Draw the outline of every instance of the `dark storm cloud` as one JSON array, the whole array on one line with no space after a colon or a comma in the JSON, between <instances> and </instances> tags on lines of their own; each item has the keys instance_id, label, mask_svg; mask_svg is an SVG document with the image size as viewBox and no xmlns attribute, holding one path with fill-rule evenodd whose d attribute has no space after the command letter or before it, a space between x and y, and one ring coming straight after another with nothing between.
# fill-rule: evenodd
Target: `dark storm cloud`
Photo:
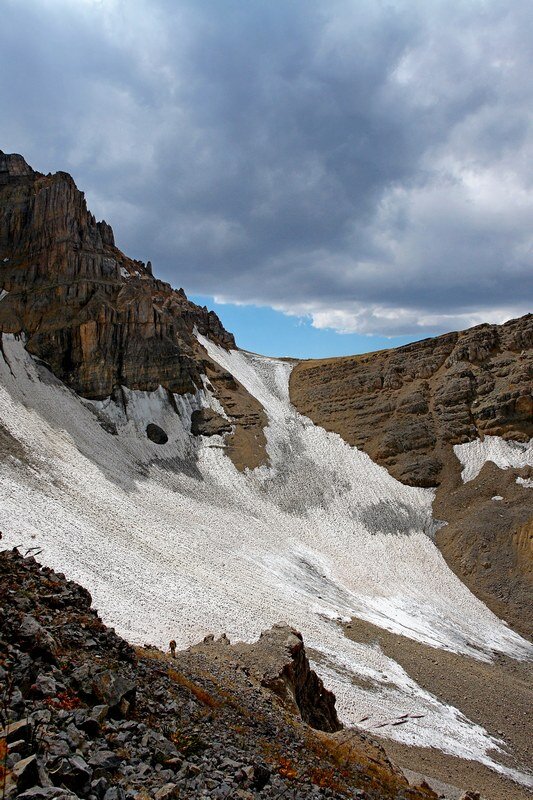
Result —
<instances>
[{"instance_id":1,"label":"dark storm cloud","mask_svg":"<svg viewBox=\"0 0 533 800\"><path fill-rule=\"evenodd\" d=\"M151 258L158 273L192 293L213 294L228 300L269 304L291 313L312 314L314 325L387 334L447 329L485 320L498 320L526 311L533 294L531 85L533 8L530 2L369 2L171 0L4 0L0 33L0 148L21 151L37 169L69 169L87 194L92 211L112 222L119 244L134 257Z\"/></svg>"}]
</instances>

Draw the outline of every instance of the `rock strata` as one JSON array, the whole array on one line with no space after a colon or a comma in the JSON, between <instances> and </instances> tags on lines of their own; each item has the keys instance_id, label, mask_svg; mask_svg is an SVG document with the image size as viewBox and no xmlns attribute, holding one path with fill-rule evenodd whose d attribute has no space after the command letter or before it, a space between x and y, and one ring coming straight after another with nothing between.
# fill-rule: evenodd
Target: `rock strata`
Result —
<instances>
[{"instance_id":1,"label":"rock strata","mask_svg":"<svg viewBox=\"0 0 533 800\"><path fill-rule=\"evenodd\" d=\"M524 441L533 436L533 314L499 325L481 325L468 330L428 339L391 350L344 358L302 361L293 370L290 383L291 400L298 410L326 429L340 434L348 443L366 451L373 459L387 468L393 476L406 484L431 487L439 485L451 445L467 442L488 434Z\"/></svg>"},{"instance_id":2,"label":"rock strata","mask_svg":"<svg viewBox=\"0 0 533 800\"><path fill-rule=\"evenodd\" d=\"M177 290L153 276L152 265L126 257L116 246L112 229L105 221L97 222L86 206L84 196L66 172L44 175L33 170L20 155L0 153L0 358L2 354L2 332L24 335L28 352L45 362L56 376L84 398L97 399L112 397L121 404L121 386L153 392L161 385L170 393L193 393L202 387L206 375L229 420L197 420L199 434L227 433L227 453L240 471L266 463L265 414L260 404L240 384L211 361L196 339L196 330L224 348L235 348L234 336L225 330L216 314L189 301L182 289ZM162 437L155 433L157 443L163 444Z\"/></svg>"},{"instance_id":3,"label":"rock strata","mask_svg":"<svg viewBox=\"0 0 533 800\"><path fill-rule=\"evenodd\" d=\"M336 720L333 697L309 668L301 638L285 626L264 634L255 654L253 645L232 645L224 638L169 656L152 647L134 649L102 624L85 590L16 551L0 551L0 691L1 695L0 770L5 770L7 798L70 800L166 800L170 798L234 798L241 800L289 796L298 800L351 797L363 800L436 800L436 795L426 787L410 787L402 772L392 764L379 744L358 731L318 732L301 720L305 714ZM266 686L265 675L277 676L300 703L290 703ZM54 640L53 660L50 650L34 650L34 635L41 639L40 630ZM39 626L30 625L21 637L21 625L28 614Z\"/></svg>"},{"instance_id":4,"label":"rock strata","mask_svg":"<svg viewBox=\"0 0 533 800\"><path fill-rule=\"evenodd\" d=\"M235 347L233 336L224 329L215 313L189 302L182 289L175 291L169 284L153 277L151 267L127 257L116 247L112 228L105 222L98 222L87 209L84 196L66 172L44 175L31 169L21 156L0 153L0 288L5 295L0 302L0 332L24 334L28 351L46 362L57 376L82 396L99 399L110 396L122 385L145 390L154 390L161 384L173 392L193 392L201 384L195 328L224 347Z\"/></svg>"}]
</instances>

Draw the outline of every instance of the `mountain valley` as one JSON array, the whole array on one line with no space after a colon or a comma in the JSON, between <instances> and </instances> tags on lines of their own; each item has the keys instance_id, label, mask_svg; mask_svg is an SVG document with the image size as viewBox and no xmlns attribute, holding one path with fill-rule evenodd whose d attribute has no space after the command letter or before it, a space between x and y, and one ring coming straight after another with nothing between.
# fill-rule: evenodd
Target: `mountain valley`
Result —
<instances>
[{"instance_id":1,"label":"mountain valley","mask_svg":"<svg viewBox=\"0 0 533 800\"><path fill-rule=\"evenodd\" d=\"M253 674L248 646L280 622L301 633L312 669L334 695L339 722L358 733L366 757L377 760L395 781L389 797L459 797L462 790L476 790L489 800L524 798L533 786L530 723L522 707L531 697L533 593L533 314L499 325L484 325L391 350L351 357L301 361L271 358L241 350L216 315L154 276L151 264L130 259L117 248L111 226L95 220L69 174L38 174L19 156L0 153L0 528L6 548L16 548L89 590L102 621L137 649L141 662L160 659L169 670L168 641L175 640L188 682L206 659L216 660L225 684L233 668L220 651L199 644L205 637L230 638L231 659ZM30 600L40 609L38 567L15 554L3 553L4 575L19 571L32 587ZM412 789L381 749L407 770L440 789ZM490 709L483 701L483 681L492 682ZM362 797L387 796L375 784ZM299 797L315 797L312 781Z\"/></svg>"}]
</instances>

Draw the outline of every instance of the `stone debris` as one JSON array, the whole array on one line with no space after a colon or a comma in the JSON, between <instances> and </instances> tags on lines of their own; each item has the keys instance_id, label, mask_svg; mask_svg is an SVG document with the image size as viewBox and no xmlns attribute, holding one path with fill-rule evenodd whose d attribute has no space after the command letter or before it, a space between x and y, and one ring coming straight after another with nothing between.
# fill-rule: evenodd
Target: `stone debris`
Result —
<instances>
[{"instance_id":1,"label":"stone debris","mask_svg":"<svg viewBox=\"0 0 533 800\"><path fill-rule=\"evenodd\" d=\"M205 642L171 657L154 648L135 650L100 621L87 591L15 550L0 552L0 692L6 719L1 719L0 744L5 741L6 799L18 797L28 800L170 800L174 798L297 798L403 798L407 800L435 800L436 795L426 787L410 787L402 772L391 763L382 748L365 734L339 729L334 697L310 668L301 635L282 624L263 634L257 645L231 644L226 637L207 637Z\"/></svg>"}]
</instances>

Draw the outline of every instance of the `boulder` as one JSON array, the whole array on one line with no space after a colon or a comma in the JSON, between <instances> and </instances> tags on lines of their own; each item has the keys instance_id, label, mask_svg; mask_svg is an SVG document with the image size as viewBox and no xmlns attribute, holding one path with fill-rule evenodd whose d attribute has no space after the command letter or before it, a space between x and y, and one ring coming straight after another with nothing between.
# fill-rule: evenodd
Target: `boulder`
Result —
<instances>
[{"instance_id":1,"label":"boulder","mask_svg":"<svg viewBox=\"0 0 533 800\"><path fill-rule=\"evenodd\" d=\"M39 783L39 771L36 755L32 755L28 757L20 760L12 767L12 776L17 788L17 792L22 792L31 787Z\"/></svg>"},{"instance_id":2,"label":"boulder","mask_svg":"<svg viewBox=\"0 0 533 800\"><path fill-rule=\"evenodd\" d=\"M31 719L24 719L16 722L9 723L6 727L0 729L0 739L6 738L8 744L14 743L15 741L22 740L28 742L31 738L33 730L33 725Z\"/></svg>"},{"instance_id":3,"label":"boulder","mask_svg":"<svg viewBox=\"0 0 533 800\"><path fill-rule=\"evenodd\" d=\"M157 425L153 423L149 423L146 427L146 434L149 439L154 443L162 445L168 443L168 435L162 428Z\"/></svg>"},{"instance_id":4,"label":"boulder","mask_svg":"<svg viewBox=\"0 0 533 800\"><path fill-rule=\"evenodd\" d=\"M135 700L136 686L135 682L130 678L120 672L111 670L107 670L93 675L92 682L92 691L94 696L103 704L107 705L111 711L125 715L128 711Z\"/></svg>"},{"instance_id":5,"label":"boulder","mask_svg":"<svg viewBox=\"0 0 533 800\"><path fill-rule=\"evenodd\" d=\"M55 787L57 786L47 787L33 786L17 796L19 800L78 800L78 795L63 787Z\"/></svg>"},{"instance_id":6,"label":"boulder","mask_svg":"<svg viewBox=\"0 0 533 800\"><path fill-rule=\"evenodd\" d=\"M41 656L48 660L54 660L57 645L54 639L48 631L32 616L28 614L24 614L19 629L19 637L29 652L36 656Z\"/></svg>"},{"instance_id":7,"label":"boulder","mask_svg":"<svg viewBox=\"0 0 533 800\"><path fill-rule=\"evenodd\" d=\"M50 778L55 785L59 786L63 785L72 790L83 793L92 777L92 770L83 758L79 755L75 755L70 757L61 759L58 764L54 769L49 771Z\"/></svg>"},{"instance_id":8,"label":"boulder","mask_svg":"<svg viewBox=\"0 0 533 800\"><path fill-rule=\"evenodd\" d=\"M220 435L226 433L230 433L232 429L231 423L220 414L210 408L202 408L193 412L191 416L191 431L194 436L202 435L207 436Z\"/></svg>"}]
</instances>

